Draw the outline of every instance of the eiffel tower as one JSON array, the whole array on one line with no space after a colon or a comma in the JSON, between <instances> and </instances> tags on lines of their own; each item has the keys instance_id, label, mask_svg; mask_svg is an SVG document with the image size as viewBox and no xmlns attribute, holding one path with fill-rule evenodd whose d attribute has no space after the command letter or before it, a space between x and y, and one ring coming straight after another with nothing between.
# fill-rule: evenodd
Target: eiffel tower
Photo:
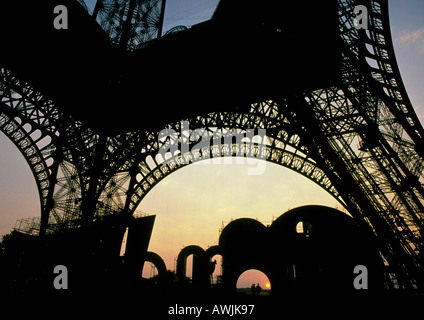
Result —
<instances>
[{"instance_id":1,"label":"eiffel tower","mask_svg":"<svg viewBox=\"0 0 424 320\"><path fill-rule=\"evenodd\" d=\"M387 0L336 0L318 4L312 0L308 5L282 4L277 1L221 1L210 21L189 28L178 26L166 32L162 31L166 0L99 0L91 13L83 1L71 0L22 1L4 2L0 6L2 43L7 49L0 54L0 130L15 144L29 164L37 184L41 205L40 217L28 232L42 236L64 229L87 226L102 217L112 215L132 216L147 193L163 179L175 171L196 161L228 155L263 159L295 171L319 185L341 203L357 222L376 237L379 250L390 273L389 285L407 289L424 289L423 227L424 217L423 199L424 131L405 90L395 57L390 30ZM187 143L189 150L171 155L172 161L166 161L159 153L172 142L157 137L161 129L183 132L183 120L189 121L191 130L201 130L210 137L233 130L266 129L266 139L261 143L228 141L199 150L190 139L190 134L177 136L177 143ZM67 8L69 27L58 31L53 27L54 9L59 4ZM358 28L356 8L360 5L367 9L367 28ZM254 61L246 67L239 57ZM199 67L203 56L209 65ZM294 17L289 13L302 12Z\"/></svg>"}]
</instances>

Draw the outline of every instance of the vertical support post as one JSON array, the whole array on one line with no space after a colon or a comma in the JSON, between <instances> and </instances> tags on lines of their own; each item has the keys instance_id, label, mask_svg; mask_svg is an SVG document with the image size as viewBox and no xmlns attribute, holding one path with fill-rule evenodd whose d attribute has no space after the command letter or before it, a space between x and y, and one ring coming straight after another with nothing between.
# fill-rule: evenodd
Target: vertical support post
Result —
<instances>
[{"instance_id":1,"label":"vertical support post","mask_svg":"<svg viewBox=\"0 0 424 320\"><path fill-rule=\"evenodd\" d=\"M53 156L54 162L51 168L50 167L51 171L49 179L49 187L47 199L44 207L42 207L40 225L39 236L42 237L46 235L47 230L49 226L49 220L51 212L54 206L54 192L56 184L58 171L60 163L62 163L62 149L59 145L59 142L56 142L56 150Z\"/></svg>"},{"instance_id":2,"label":"vertical support post","mask_svg":"<svg viewBox=\"0 0 424 320\"><path fill-rule=\"evenodd\" d=\"M122 35L120 41L120 46L122 49L126 49L128 45L129 38L132 25L131 21L137 4L137 0L131 0L130 3L126 19L124 23L123 24L123 28Z\"/></svg>"},{"instance_id":3,"label":"vertical support post","mask_svg":"<svg viewBox=\"0 0 424 320\"><path fill-rule=\"evenodd\" d=\"M163 30L164 17L166 5L166 0L162 0L161 8L161 12L160 17L158 23L158 31L157 38L161 38Z\"/></svg>"},{"instance_id":4,"label":"vertical support post","mask_svg":"<svg viewBox=\"0 0 424 320\"><path fill-rule=\"evenodd\" d=\"M57 174L59 165L58 161L55 161L54 166L53 166L51 171L51 175L49 179L49 189L47 199L44 208L42 208L40 224L39 236L45 236L46 232L48 228L50 213L53 208L54 204L54 198L53 200L56 178L57 180Z\"/></svg>"},{"instance_id":5,"label":"vertical support post","mask_svg":"<svg viewBox=\"0 0 424 320\"><path fill-rule=\"evenodd\" d=\"M103 0L97 0L92 16L96 21L98 13L102 8L103 10Z\"/></svg>"},{"instance_id":6,"label":"vertical support post","mask_svg":"<svg viewBox=\"0 0 424 320\"><path fill-rule=\"evenodd\" d=\"M96 146L94 148L95 153L92 159L92 162L88 164L91 167L88 167L90 173L89 180L89 184L88 189L83 196L83 202L81 207L82 211L82 225L85 229L90 226L92 222L96 212L97 201L99 196L97 193L98 191L99 181L101 174L104 169L104 155L106 147L107 137L103 136L100 136Z\"/></svg>"}]
</instances>

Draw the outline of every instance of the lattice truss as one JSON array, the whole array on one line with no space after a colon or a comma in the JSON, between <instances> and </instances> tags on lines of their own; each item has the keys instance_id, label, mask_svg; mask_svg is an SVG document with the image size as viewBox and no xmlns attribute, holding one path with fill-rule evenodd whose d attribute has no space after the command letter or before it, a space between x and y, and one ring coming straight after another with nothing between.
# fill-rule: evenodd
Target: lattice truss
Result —
<instances>
[{"instance_id":1,"label":"lattice truss","mask_svg":"<svg viewBox=\"0 0 424 320\"><path fill-rule=\"evenodd\" d=\"M422 282L423 218L423 157L424 131L414 111L402 82L395 58L390 32L387 1L367 1L366 5L369 9L369 29L356 32L346 17L355 5L351 2L344 3L340 10L341 34L347 48L344 51L343 90L345 98L343 108L336 107L335 103L329 104L325 94L318 92L304 98L316 109L316 120L321 121L320 128L335 152L349 171L366 200L356 197L357 204L368 201L373 210L364 204L361 209L370 211L362 213L382 242L386 243L385 255L389 256L393 266L403 270L397 272L406 275L411 271ZM342 135L332 134L337 129Z\"/></svg>"},{"instance_id":2,"label":"lattice truss","mask_svg":"<svg viewBox=\"0 0 424 320\"><path fill-rule=\"evenodd\" d=\"M164 126L171 134L161 138L158 132L135 131L112 136L100 136L71 117L60 112L60 108L7 69L0 68L0 130L12 140L26 158L37 182L41 205L41 233L53 231L58 227L78 226L99 216L117 213L131 215L148 192L166 176L190 163L226 156L247 157L269 161L294 170L318 184L336 198L361 223L375 233L380 245L380 250L400 286L405 287L423 286L423 174L424 132L405 91L394 56L390 33L387 0L362 1L369 10L369 30L356 30L354 20L355 1L339 0L340 37L343 44L343 76L340 85L298 95L286 96L274 101L265 101L253 104L249 113L212 113L178 121ZM97 19L111 38L119 42L119 27L123 24L128 1L103 1L104 7L99 9ZM147 29L143 33L134 28L129 41L134 48L146 40ZM256 130L252 138L248 138L250 129L266 129L265 139ZM240 140L229 138L235 135L245 136ZM173 149L175 145L189 147ZM185 120L189 125L188 129L183 126Z\"/></svg>"},{"instance_id":3,"label":"lattice truss","mask_svg":"<svg viewBox=\"0 0 424 320\"><path fill-rule=\"evenodd\" d=\"M390 35L387 1L369 1L365 3L369 11L369 30L358 31L351 17L356 1L339 1L339 17L343 46L343 77L341 86L328 88L281 100L282 110L287 110L291 121L308 141L304 142L314 154L313 158L323 165L324 170L336 186L354 216L361 217L373 230L381 243L382 250L397 272L405 277L404 284L414 286L414 281L422 281L422 262L421 253L423 242L423 159L422 155L423 139L423 129L412 107L402 83L395 59ZM411 272L416 278L411 280Z\"/></svg>"},{"instance_id":4,"label":"lattice truss","mask_svg":"<svg viewBox=\"0 0 424 320\"><path fill-rule=\"evenodd\" d=\"M118 212L122 206L121 197L127 191L123 190L127 178L122 176L118 168L125 160L127 145L120 140L127 137L102 138L69 117L60 113L55 105L40 93L26 83L21 81L8 70L0 68L0 128L15 144L20 150L28 162L36 180L39 191L42 211L41 215L45 230L50 215L55 225L67 225L71 223L77 223L83 211L91 210L99 215ZM111 158L111 154L116 152L122 155L122 159ZM99 164L99 170L95 169Z\"/></svg>"},{"instance_id":5,"label":"lattice truss","mask_svg":"<svg viewBox=\"0 0 424 320\"><path fill-rule=\"evenodd\" d=\"M97 2L96 8L93 13L96 18L96 20L109 37L112 44L117 46L121 46L129 50L133 50L138 48L144 43L153 39L157 38L160 31L162 6L162 0L102 0Z\"/></svg>"},{"instance_id":6,"label":"lattice truss","mask_svg":"<svg viewBox=\"0 0 424 320\"><path fill-rule=\"evenodd\" d=\"M254 104L250 114L211 113L206 116L186 120L190 125L189 130L183 130L180 122L168 125L167 129L177 132L176 142L171 139L158 139L158 133L141 132L132 132L112 137L101 137L68 116L60 113L55 106L27 84L19 80L9 70L1 69L1 117L0 128L20 149L26 158L37 180L43 211L47 215L51 214L57 224L64 224L80 219L85 209L91 211L91 215L102 215L125 211L132 213L150 189L165 177L176 170L193 162L221 157L247 157L270 161L293 169L317 183L339 200L343 202L335 188L324 173L308 155L307 150L301 145L299 136L292 132L286 119L277 110L277 103L270 101ZM266 140L257 134L251 139L246 138L242 142L231 139L234 135L250 136L247 131L253 128L267 128ZM169 149L169 144L188 145L188 151L181 154L181 148L174 154L168 152L164 159L160 153L161 149ZM201 128L205 131L201 133L203 141L207 136L212 140L206 147L198 148L200 139L193 136L193 130Z\"/></svg>"}]
</instances>

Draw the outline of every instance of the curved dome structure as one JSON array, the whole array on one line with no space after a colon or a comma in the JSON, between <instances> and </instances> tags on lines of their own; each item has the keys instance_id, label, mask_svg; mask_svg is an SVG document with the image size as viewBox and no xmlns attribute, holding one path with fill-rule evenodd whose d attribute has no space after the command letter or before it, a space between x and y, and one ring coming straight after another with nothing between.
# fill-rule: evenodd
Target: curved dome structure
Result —
<instances>
[{"instance_id":1,"label":"curved dome structure","mask_svg":"<svg viewBox=\"0 0 424 320\"><path fill-rule=\"evenodd\" d=\"M257 269L265 273L273 284L272 289L275 294L294 292L347 292L353 289L352 283L354 276L353 272L356 266L363 265L369 270L369 287L375 290L381 289L383 281L382 262L374 238L356 225L355 220L338 210L323 206L310 205L296 208L288 211L275 220L270 227L266 227L258 221L247 218L238 219L228 224L221 233L219 244L224 260L224 282L230 289L234 287L238 276L243 272L250 269Z\"/></svg>"},{"instance_id":2,"label":"curved dome structure","mask_svg":"<svg viewBox=\"0 0 424 320\"><path fill-rule=\"evenodd\" d=\"M281 237L288 238L295 237L302 234L318 237L330 237L344 234L347 236L352 233L355 228L355 222L352 218L338 210L329 207L314 205L309 205L291 209L280 216L271 224L270 229L271 233L276 237ZM302 226L298 224L302 222Z\"/></svg>"},{"instance_id":3,"label":"curved dome structure","mask_svg":"<svg viewBox=\"0 0 424 320\"><path fill-rule=\"evenodd\" d=\"M241 218L235 220L231 222L225 227L221 233L219 240L219 244L225 248L234 248L235 250L242 249L238 247L244 246L247 244L252 244L263 241L264 236L265 237L266 228L260 221L249 218Z\"/></svg>"}]
</instances>

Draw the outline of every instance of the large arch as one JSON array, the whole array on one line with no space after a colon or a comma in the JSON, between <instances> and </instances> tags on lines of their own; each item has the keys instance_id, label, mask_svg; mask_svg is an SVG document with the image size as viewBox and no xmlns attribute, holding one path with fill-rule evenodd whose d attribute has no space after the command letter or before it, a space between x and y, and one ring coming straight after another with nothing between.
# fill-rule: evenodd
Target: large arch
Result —
<instances>
[{"instance_id":1,"label":"large arch","mask_svg":"<svg viewBox=\"0 0 424 320\"><path fill-rule=\"evenodd\" d=\"M247 269L240 274L237 279L236 283L236 287L238 295L251 295L256 296L265 295L269 295L270 291L272 287L272 283L267 274L260 270L256 269ZM268 291L264 295L264 290Z\"/></svg>"},{"instance_id":2,"label":"large arch","mask_svg":"<svg viewBox=\"0 0 424 320\"><path fill-rule=\"evenodd\" d=\"M166 265L162 258L157 254L153 252L148 251L145 256L144 263L143 267L144 267L146 262L149 262L153 264L156 268L158 272L158 280L163 282L168 280L168 275Z\"/></svg>"},{"instance_id":3,"label":"large arch","mask_svg":"<svg viewBox=\"0 0 424 320\"><path fill-rule=\"evenodd\" d=\"M123 195L127 196L129 173L132 161L140 151L140 137L146 137L138 131L113 137L103 137L74 119L71 115L61 112L60 107L41 92L30 83L22 79L12 71L0 65L0 130L19 150L29 165L34 177L39 193L41 212L37 223L33 223L36 219L32 218L20 224L20 231L33 234L43 234L74 225L87 212L88 219L124 211ZM128 159L121 155L128 154Z\"/></svg>"},{"instance_id":4,"label":"large arch","mask_svg":"<svg viewBox=\"0 0 424 320\"><path fill-rule=\"evenodd\" d=\"M177 276L180 282L184 283L186 275L186 265L187 259L190 255L194 255L193 262L193 275L192 280L195 285L205 286L209 285L209 276L210 258L206 251L200 247L196 245L191 245L182 249L178 256L177 261Z\"/></svg>"},{"instance_id":5,"label":"large arch","mask_svg":"<svg viewBox=\"0 0 424 320\"><path fill-rule=\"evenodd\" d=\"M40 220L36 226L30 218L31 228L25 228L25 221L21 225L22 231L34 234L43 234L47 231L53 231L58 227L65 227L74 220L79 218L85 186L87 180L84 176L83 159L88 157L90 150L90 143L95 134L80 123L75 121L70 115L66 115L60 111L57 105L29 83L23 80L9 69L0 66L0 129L19 150L29 165L34 177L39 193L41 211Z\"/></svg>"},{"instance_id":6,"label":"large arch","mask_svg":"<svg viewBox=\"0 0 424 320\"><path fill-rule=\"evenodd\" d=\"M178 144L188 142L189 150L173 154L166 160L160 157L160 151L171 141L158 139L158 133L134 132L104 139L67 115L61 113L56 105L28 83L19 79L14 73L7 69L1 67L0 80L2 87L0 109L0 130L18 147L30 166L38 187L41 205L41 219L40 234L50 225L66 225L81 216L85 208L90 207L86 202L90 199L98 215L122 212L132 214L149 191L164 178L177 170L194 162L221 157L239 157L265 160L292 169L318 184L344 205L342 198L330 180L309 154L308 150L295 132L275 101L266 101L251 105L250 113L212 113L185 120L189 122L188 136L184 136L183 122L178 122L167 125L166 129L179 133ZM209 141L201 141L206 145L201 148L190 140L190 133L202 131L210 137ZM107 161L102 164L98 154L105 151L109 152ZM245 137L234 142L231 138L232 133ZM100 167L97 175L93 173L95 167ZM121 153L128 154L128 159L122 158ZM267 129L258 135L258 128ZM80 142L74 139L81 136ZM92 180L97 182L92 186Z\"/></svg>"},{"instance_id":7,"label":"large arch","mask_svg":"<svg viewBox=\"0 0 424 320\"><path fill-rule=\"evenodd\" d=\"M48 220L48 213L52 204L51 200L52 196L52 187L54 184L51 177L57 173L58 168L58 164L55 160L55 150L52 146L57 133L57 127L53 124L59 115L52 103L43 97L41 93L35 90L27 83L18 79L11 71L0 67L0 131L4 133L15 145L19 150L27 162L35 178L40 200L41 212L42 219ZM52 211L53 219L59 220L59 217Z\"/></svg>"},{"instance_id":8,"label":"large arch","mask_svg":"<svg viewBox=\"0 0 424 320\"><path fill-rule=\"evenodd\" d=\"M149 146L149 152L137 165L137 173L133 178L131 198L127 198L127 206L129 211L134 210L153 187L172 173L184 167L196 162L224 157L238 157L261 160L276 164L292 170L311 180L332 195L342 206L346 206L339 192L309 151L286 117L279 109L276 101L269 100L263 102L252 104L250 113L213 113L186 120L184 121L189 125L184 128L183 121L167 125L166 129L175 134L175 138L162 141L156 141ZM174 153L167 151L165 160L160 150L172 150L172 145L181 146L185 144L186 150L179 148ZM202 132L202 141L190 141L198 132ZM244 137L234 143L231 138L237 135ZM263 128L261 133L253 132L256 128ZM247 139L250 134L255 139Z\"/></svg>"}]
</instances>

